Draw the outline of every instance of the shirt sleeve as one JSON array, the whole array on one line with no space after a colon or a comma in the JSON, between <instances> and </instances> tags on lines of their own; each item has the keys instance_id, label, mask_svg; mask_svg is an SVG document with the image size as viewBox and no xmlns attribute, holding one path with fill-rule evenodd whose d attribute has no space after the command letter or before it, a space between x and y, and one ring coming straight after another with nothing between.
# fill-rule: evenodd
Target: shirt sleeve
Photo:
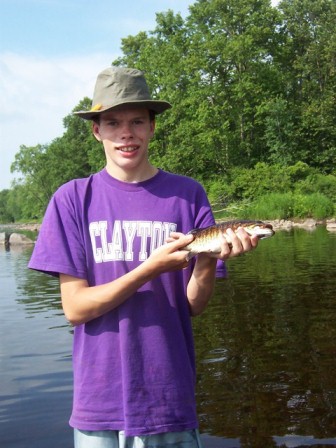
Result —
<instances>
[{"instance_id":1,"label":"shirt sleeve","mask_svg":"<svg viewBox=\"0 0 336 448\"><path fill-rule=\"evenodd\" d=\"M46 211L36 244L29 262L28 268L40 271L50 275L57 276L61 273L73 276L79 278L87 278L87 271L84 245L77 219L76 206L71 194L69 194L69 188L61 188L55 194L51 200Z\"/></svg>"}]
</instances>

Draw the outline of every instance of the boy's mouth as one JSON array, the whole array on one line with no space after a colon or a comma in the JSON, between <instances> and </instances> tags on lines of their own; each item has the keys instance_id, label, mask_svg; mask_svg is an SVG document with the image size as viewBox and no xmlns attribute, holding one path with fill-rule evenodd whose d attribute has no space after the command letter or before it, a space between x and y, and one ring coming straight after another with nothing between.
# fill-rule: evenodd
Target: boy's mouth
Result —
<instances>
[{"instance_id":1,"label":"boy's mouth","mask_svg":"<svg viewBox=\"0 0 336 448\"><path fill-rule=\"evenodd\" d=\"M129 153L137 150L138 148L138 146L134 146L135 145L131 146L125 146L119 147L116 149L122 152L126 152Z\"/></svg>"}]
</instances>

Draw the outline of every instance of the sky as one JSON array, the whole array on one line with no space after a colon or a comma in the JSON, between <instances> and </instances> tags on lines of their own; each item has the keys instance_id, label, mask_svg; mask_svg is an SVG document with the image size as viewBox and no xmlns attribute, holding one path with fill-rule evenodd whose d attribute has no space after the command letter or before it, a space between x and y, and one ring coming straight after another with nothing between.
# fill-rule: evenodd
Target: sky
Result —
<instances>
[{"instance_id":1,"label":"sky","mask_svg":"<svg viewBox=\"0 0 336 448\"><path fill-rule=\"evenodd\" d=\"M111 65L112 61L121 55L121 39L139 32L155 30L156 22L156 13L166 11L170 9L184 17L188 15L188 8L195 0L8 0L0 0L1 13L0 18L0 190L10 188L12 180L19 177L18 173L10 174L10 168L21 145L30 146L49 143L64 133L63 120L85 96L92 97L96 77L100 71Z\"/></svg>"}]
</instances>

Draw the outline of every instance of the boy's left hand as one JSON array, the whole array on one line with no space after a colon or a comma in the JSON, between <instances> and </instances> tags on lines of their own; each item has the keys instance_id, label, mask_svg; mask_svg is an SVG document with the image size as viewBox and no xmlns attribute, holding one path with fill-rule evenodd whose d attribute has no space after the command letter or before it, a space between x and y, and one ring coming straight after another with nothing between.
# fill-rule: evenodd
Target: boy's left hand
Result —
<instances>
[{"instance_id":1,"label":"boy's left hand","mask_svg":"<svg viewBox=\"0 0 336 448\"><path fill-rule=\"evenodd\" d=\"M257 236L250 236L241 226L235 233L231 228L227 229L225 233L222 236L221 253L215 253L209 255L219 259L225 260L237 256L241 255L257 247L259 241Z\"/></svg>"}]
</instances>

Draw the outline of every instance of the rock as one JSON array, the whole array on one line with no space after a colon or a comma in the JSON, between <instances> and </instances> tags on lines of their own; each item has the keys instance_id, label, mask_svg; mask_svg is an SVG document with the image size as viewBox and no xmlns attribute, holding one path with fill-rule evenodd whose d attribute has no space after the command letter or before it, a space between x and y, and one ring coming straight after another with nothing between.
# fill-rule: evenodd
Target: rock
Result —
<instances>
[{"instance_id":1,"label":"rock","mask_svg":"<svg viewBox=\"0 0 336 448\"><path fill-rule=\"evenodd\" d=\"M274 230L280 230L278 229L285 230L291 230L293 227L293 222L288 220L280 219L282 220L277 219L279 220L269 221L264 221L272 224Z\"/></svg>"},{"instance_id":2,"label":"rock","mask_svg":"<svg viewBox=\"0 0 336 448\"><path fill-rule=\"evenodd\" d=\"M282 228L286 230L291 230L293 228L294 224L292 221L286 220L281 220L280 223L280 228Z\"/></svg>"},{"instance_id":3,"label":"rock","mask_svg":"<svg viewBox=\"0 0 336 448\"><path fill-rule=\"evenodd\" d=\"M34 241L22 234L18 233L11 233L9 237L9 244L12 245L25 245L34 244Z\"/></svg>"},{"instance_id":4,"label":"rock","mask_svg":"<svg viewBox=\"0 0 336 448\"><path fill-rule=\"evenodd\" d=\"M315 229L317 225L317 221L313 219L306 219L305 221L296 223L295 224L294 223L295 227L303 228L309 230L313 230Z\"/></svg>"},{"instance_id":5,"label":"rock","mask_svg":"<svg viewBox=\"0 0 336 448\"><path fill-rule=\"evenodd\" d=\"M336 220L328 220L326 223L326 229L329 231L335 231L336 233Z\"/></svg>"}]
</instances>

